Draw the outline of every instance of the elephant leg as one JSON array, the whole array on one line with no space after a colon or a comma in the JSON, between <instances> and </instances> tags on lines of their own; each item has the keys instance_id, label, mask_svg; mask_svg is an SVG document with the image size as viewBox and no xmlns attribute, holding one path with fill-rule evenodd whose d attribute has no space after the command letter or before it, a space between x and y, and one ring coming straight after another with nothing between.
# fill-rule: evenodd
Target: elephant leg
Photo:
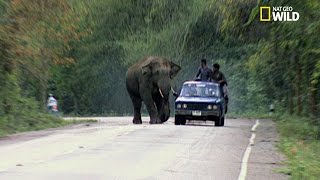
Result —
<instances>
[{"instance_id":1,"label":"elephant leg","mask_svg":"<svg viewBox=\"0 0 320 180\"><path fill-rule=\"evenodd\" d=\"M134 114L133 123L136 124L142 124L141 114L141 110L142 102L141 98L138 98L134 96L131 96L132 101L134 108Z\"/></svg>"},{"instance_id":2,"label":"elephant leg","mask_svg":"<svg viewBox=\"0 0 320 180\"><path fill-rule=\"evenodd\" d=\"M148 104L148 105L146 104L148 110L150 117L150 122L148 123L153 124L161 124L162 122L158 116L158 112L155 104L154 101L152 106L152 104Z\"/></svg>"},{"instance_id":3,"label":"elephant leg","mask_svg":"<svg viewBox=\"0 0 320 180\"><path fill-rule=\"evenodd\" d=\"M158 112L155 102L154 103L153 99L151 95L151 91L150 93L144 93L146 94L141 93L139 93L144 95L142 97L148 111L150 118L150 124L160 124L162 123L158 116Z\"/></svg>"}]
</instances>

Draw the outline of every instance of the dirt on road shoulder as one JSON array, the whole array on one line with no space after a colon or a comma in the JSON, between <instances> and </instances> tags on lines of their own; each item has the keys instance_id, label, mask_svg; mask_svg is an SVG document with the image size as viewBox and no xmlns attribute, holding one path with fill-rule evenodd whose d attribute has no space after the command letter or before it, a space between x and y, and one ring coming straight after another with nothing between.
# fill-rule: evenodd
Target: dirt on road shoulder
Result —
<instances>
[{"instance_id":1,"label":"dirt on road shoulder","mask_svg":"<svg viewBox=\"0 0 320 180\"><path fill-rule=\"evenodd\" d=\"M260 124L257 129L255 133L256 133L256 137L254 145L252 147L252 151L249 160L247 180L269 180L273 179L280 180L285 180L289 178L289 176L278 172L280 170L285 167L284 163L285 159L284 155L280 153L276 146L279 141L279 137L276 128L275 123L271 120L266 119L264 120L259 120Z\"/></svg>"}]
</instances>

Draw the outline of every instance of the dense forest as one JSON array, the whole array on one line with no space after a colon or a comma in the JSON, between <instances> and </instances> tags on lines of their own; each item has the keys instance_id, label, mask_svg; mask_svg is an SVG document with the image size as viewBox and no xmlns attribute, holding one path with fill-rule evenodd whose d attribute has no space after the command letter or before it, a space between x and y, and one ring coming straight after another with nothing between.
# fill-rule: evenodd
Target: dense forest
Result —
<instances>
[{"instance_id":1,"label":"dense forest","mask_svg":"<svg viewBox=\"0 0 320 180\"><path fill-rule=\"evenodd\" d=\"M0 126L10 122L24 122L20 119L32 119L36 121L42 118L41 112L46 112L46 100L49 93L53 94L59 101L59 110L65 114L78 115L126 115L132 113L132 107L124 84L126 69L143 57L150 55L167 57L182 67L182 71L178 74L173 86L178 90L184 81L194 78L201 58L207 58L210 66L214 63L219 63L228 80L230 92L230 113L238 114L251 112L266 113L271 103L275 105L276 111L309 118L319 123L320 110L320 0L272 0L268 1L238 0L156 0L152 1L144 0L54 0L0 0ZM259 22L259 9L261 5L280 6L292 6L300 15L298 22Z\"/></svg>"}]
</instances>

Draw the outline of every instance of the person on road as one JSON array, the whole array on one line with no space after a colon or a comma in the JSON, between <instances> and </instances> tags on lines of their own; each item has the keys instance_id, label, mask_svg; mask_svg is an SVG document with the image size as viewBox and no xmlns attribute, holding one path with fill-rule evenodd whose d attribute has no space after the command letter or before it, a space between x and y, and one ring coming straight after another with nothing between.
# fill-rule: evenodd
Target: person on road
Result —
<instances>
[{"instance_id":1,"label":"person on road","mask_svg":"<svg viewBox=\"0 0 320 180\"><path fill-rule=\"evenodd\" d=\"M48 112L50 113L54 113L58 112L58 106L57 101L53 96L52 94L49 94L49 99L48 97L47 104Z\"/></svg>"},{"instance_id":2,"label":"person on road","mask_svg":"<svg viewBox=\"0 0 320 180\"><path fill-rule=\"evenodd\" d=\"M211 77L212 71L207 65L207 61L206 59L202 59L201 62L201 64L196 75L196 79L202 81L211 81Z\"/></svg>"}]
</instances>

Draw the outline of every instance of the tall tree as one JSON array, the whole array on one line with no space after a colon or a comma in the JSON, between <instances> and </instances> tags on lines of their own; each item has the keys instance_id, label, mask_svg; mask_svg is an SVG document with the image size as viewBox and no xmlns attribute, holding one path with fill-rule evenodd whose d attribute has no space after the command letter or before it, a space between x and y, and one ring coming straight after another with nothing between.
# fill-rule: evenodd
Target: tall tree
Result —
<instances>
[{"instance_id":1,"label":"tall tree","mask_svg":"<svg viewBox=\"0 0 320 180\"><path fill-rule=\"evenodd\" d=\"M49 71L52 66L64 64L75 63L72 58L65 56L65 53L70 49L69 42L79 39L81 35L77 30L77 24L80 22L76 12L71 8L67 1L63 0L52 1L48 0L11 0L7 16L15 22L15 28L11 33L15 47L10 53L14 55L23 74L28 76L22 76L22 84L27 91L33 91L30 95L37 97L38 100L42 105L44 107L47 95L48 81L50 77Z\"/></svg>"}]
</instances>

